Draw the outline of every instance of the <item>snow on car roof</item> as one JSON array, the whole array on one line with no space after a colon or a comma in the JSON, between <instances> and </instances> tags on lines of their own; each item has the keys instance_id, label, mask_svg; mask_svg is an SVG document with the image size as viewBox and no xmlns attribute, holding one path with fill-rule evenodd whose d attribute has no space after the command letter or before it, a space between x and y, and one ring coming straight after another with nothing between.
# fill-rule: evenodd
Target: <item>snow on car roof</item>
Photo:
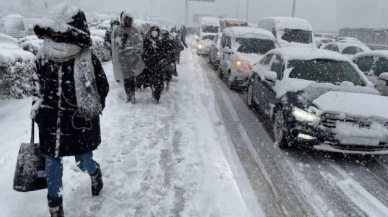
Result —
<instances>
[{"instance_id":1,"label":"snow on car roof","mask_svg":"<svg viewBox=\"0 0 388 217\"><path fill-rule=\"evenodd\" d=\"M22 15L18 14L11 14L7 16L6 15L5 19L10 18L23 18L24 20L24 17Z\"/></svg>"},{"instance_id":2,"label":"snow on car roof","mask_svg":"<svg viewBox=\"0 0 388 217\"><path fill-rule=\"evenodd\" d=\"M215 17L202 17L201 20L201 25L220 25L220 19Z\"/></svg>"},{"instance_id":3,"label":"snow on car roof","mask_svg":"<svg viewBox=\"0 0 388 217\"><path fill-rule=\"evenodd\" d=\"M338 42L333 42L326 45L326 46L330 45L334 45L338 46L340 52L341 54L343 50L349 47L357 47L363 50L364 51L370 51L370 49L366 46L362 44L358 43L350 43L346 42L348 43Z\"/></svg>"},{"instance_id":4,"label":"snow on car roof","mask_svg":"<svg viewBox=\"0 0 388 217\"><path fill-rule=\"evenodd\" d=\"M320 49L312 48L287 47L282 47L284 48L278 48L270 51L266 54L276 54L281 56L286 60L284 61L297 60L307 60L322 59L326 59L340 61L344 61L349 62L349 60L347 57L335 52Z\"/></svg>"},{"instance_id":5,"label":"snow on car roof","mask_svg":"<svg viewBox=\"0 0 388 217\"><path fill-rule=\"evenodd\" d=\"M267 39L276 40L273 34L270 32L266 30L258 28L252 27L230 27L225 30L225 32L227 31L231 31L235 37L240 37L259 38L263 38Z\"/></svg>"},{"instance_id":6,"label":"snow on car roof","mask_svg":"<svg viewBox=\"0 0 388 217\"><path fill-rule=\"evenodd\" d=\"M387 59L388 59L388 50L374 50L376 51L372 51L360 53L355 55L354 58L355 59L362 57L369 56L376 56L381 57Z\"/></svg>"},{"instance_id":7,"label":"snow on car roof","mask_svg":"<svg viewBox=\"0 0 388 217\"><path fill-rule=\"evenodd\" d=\"M294 29L307 30L311 31L312 29L312 27L310 23L306 20L298 18L288 17L266 17L261 19L271 19L275 21L276 25L278 30L287 29Z\"/></svg>"}]
</instances>

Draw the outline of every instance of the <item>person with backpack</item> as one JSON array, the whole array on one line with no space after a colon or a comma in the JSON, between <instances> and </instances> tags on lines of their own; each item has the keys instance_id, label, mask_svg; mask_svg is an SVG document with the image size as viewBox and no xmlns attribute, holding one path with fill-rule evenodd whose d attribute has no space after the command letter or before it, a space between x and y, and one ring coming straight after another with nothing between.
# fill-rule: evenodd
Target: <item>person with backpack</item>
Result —
<instances>
[{"instance_id":1,"label":"person with backpack","mask_svg":"<svg viewBox=\"0 0 388 217\"><path fill-rule=\"evenodd\" d=\"M48 190L48 199L49 211L52 217L64 217L62 190L63 186L62 182L63 170L62 158L68 156L74 156L79 168L90 175L91 181L91 192L93 196L98 196L103 188L102 170L100 166L93 158L93 151L97 149L101 142L100 121L99 116L105 108L105 100L109 91L109 85L100 61L91 51L92 41L84 12L77 8L67 4L62 4L53 8L46 19L41 21L34 27L34 31L39 38L44 40L44 44L37 56L36 67L33 76L33 80L35 88L31 116L39 126L40 152L45 155Z\"/></svg>"}]
</instances>

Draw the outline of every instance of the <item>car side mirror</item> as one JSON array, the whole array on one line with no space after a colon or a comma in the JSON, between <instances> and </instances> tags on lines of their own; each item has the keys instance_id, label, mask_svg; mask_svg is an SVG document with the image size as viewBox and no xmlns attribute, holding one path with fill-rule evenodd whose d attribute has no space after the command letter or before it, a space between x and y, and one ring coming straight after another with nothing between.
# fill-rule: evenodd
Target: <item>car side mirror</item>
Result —
<instances>
[{"instance_id":1,"label":"car side mirror","mask_svg":"<svg viewBox=\"0 0 388 217\"><path fill-rule=\"evenodd\" d=\"M277 79L277 73L273 71L269 71L271 72L267 72L265 75L265 79L270 82L275 82Z\"/></svg>"},{"instance_id":2,"label":"car side mirror","mask_svg":"<svg viewBox=\"0 0 388 217\"><path fill-rule=\"evenodd\" d=\"M385 73L380 74L379 79L384 81L387 82L387 87L388 85L388 72L383 72Z\"/></svg>"}]
</instances>

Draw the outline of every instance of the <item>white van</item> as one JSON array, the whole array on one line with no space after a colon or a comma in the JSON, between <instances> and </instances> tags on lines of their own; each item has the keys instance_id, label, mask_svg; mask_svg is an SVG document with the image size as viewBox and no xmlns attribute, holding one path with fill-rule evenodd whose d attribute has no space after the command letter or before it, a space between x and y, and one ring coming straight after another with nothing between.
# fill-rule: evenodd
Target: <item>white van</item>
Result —
<instances>
[{"instance_id":1,"label":"white van","mask_svg":"<svg viewBox=\"0 0 388 217\"><path fill-rule=\"evenodd\" d=\"M311 47L316 48L313 31L311 24L307 21L299 18L285 17L269 17L260 19L259 24L259 28L265 29L273 33L280 47L294 46L297 47Z\"/></svg>"},{"instance_id":2,"label":"white van","mask_svg":"<svg viewBox=\"0 0 388 217\"><path fill-rule=\"evenodd\" d=\"M201 22L199 36L197 40L196 38L197 44L197 54L200 55L208 55L210 52L211 45L213 40L217 36L220 31L220 22L218 18L212 17L202 17Z\"/></svg>"},{"instance_id":3,"label":"white van","mask_svg":"<svg viewBox=\"0 0 388 217\"><path fill-rule=\"evenodd\" d=\"M28 28L27 23L24 17L18 14L12 14L5 17L4 22L4 33L15 38L22 38L28 36Z\"/></svg>"},{"instance_id":4,"label":"white van","mask_svg":"<svg viewBox=\"0 0 388 217\"><path fill-rule=\"evenodd\" d=\"M200 29L200 36L211 35L217 35L220 31L220 21L218 18L212 17L203 17L201 18Z\"/></svg>"}]
</instances>

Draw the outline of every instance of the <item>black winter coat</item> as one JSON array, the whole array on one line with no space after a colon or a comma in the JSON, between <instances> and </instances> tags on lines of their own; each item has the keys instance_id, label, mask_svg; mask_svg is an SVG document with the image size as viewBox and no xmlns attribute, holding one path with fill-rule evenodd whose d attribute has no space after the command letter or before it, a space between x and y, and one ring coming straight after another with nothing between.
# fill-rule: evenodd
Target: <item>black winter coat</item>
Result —
<instances>
[{"instance_id":1,"label":"black winter coat","mask_svg":"<svg viewBox=\"0 0 388 217\"><path fill-rule=\"evenodd\" d=\"M176 45L173 39L169 37L170 38L160 40L158 44L158 46L161 52L161 59L163 60L167 60L168 63L174 63L175 61L175 57L174 52L176 48Z\"/></svg>"},{"instance_id":2,"label":"black winter coat","mask_svg":"<svg viewBox=\"0 0 388 217\"><path fill-rule=\"evenodd\" d=\"M75 90L74 72L75 58L70 58L65 61L56 62L42 55L36 60L36 70L33 77L34 84L36 88L34 95L34 104L41 102L39 107L35 116L35 121L39 127L40 150L43 154L58 157L71 156L84 154L95 150L101 142L100 123L99 116L89 121L79 115ZM89 48L92 44L84 12L80 11L73 18L73 22L66 24L74 27L65 32L66 37L57 40L61 40L65 43L74 44L82 48ZM101 64L97 57L91 54L91 59L96 79L96 85L102 107L103 109L105 105L105 99L109 91L109 85L105 74ZM51 32L51 29L37 25L34 29L39 38L43 38Z\"/></svg>"},{"instance_id":3,"label":"black winter coat","mask_svg":"<svg viewBox=\"0 0 388 217\"><path fill-rule=\"evenodd\" d=\"M159 64L162 59L162 50L159 48L160 44L160 40L153 41L155 40L150 39L150 37L145 37L144 40L144 50L143 59L145 64L147 68L154 68L158 67Z\"/></svg>"},{"instance_id":4,"label":"black winter coat","mask_svg":"<svg viewBox=\"0 0 388 217\"><path fill-rule=\"evenodd\" d=\"M100 122L99 117L90 120L86 120L79 115L75 91L74 74L74 64L75 58L66 62L61 63L57 63L51 60L43 65L38 59L36 65L37 70L38 82L40 86L40 93L35 95L35 97L42 97L43 101L34 120L39 125L40 151L44 154L56 157L71 156L84 154L95 150L101 144ZM104 109L105 106L105 99L109 90L109 85L105 74L101 64L97 57L93 54L92 59L96 77L96 82L99 95L101 99L101 104ZM62 80L60 81L58 74L59 68L62 68ZM62 90L59 97L59 85Z\"/></svg>"}]
</instances>

